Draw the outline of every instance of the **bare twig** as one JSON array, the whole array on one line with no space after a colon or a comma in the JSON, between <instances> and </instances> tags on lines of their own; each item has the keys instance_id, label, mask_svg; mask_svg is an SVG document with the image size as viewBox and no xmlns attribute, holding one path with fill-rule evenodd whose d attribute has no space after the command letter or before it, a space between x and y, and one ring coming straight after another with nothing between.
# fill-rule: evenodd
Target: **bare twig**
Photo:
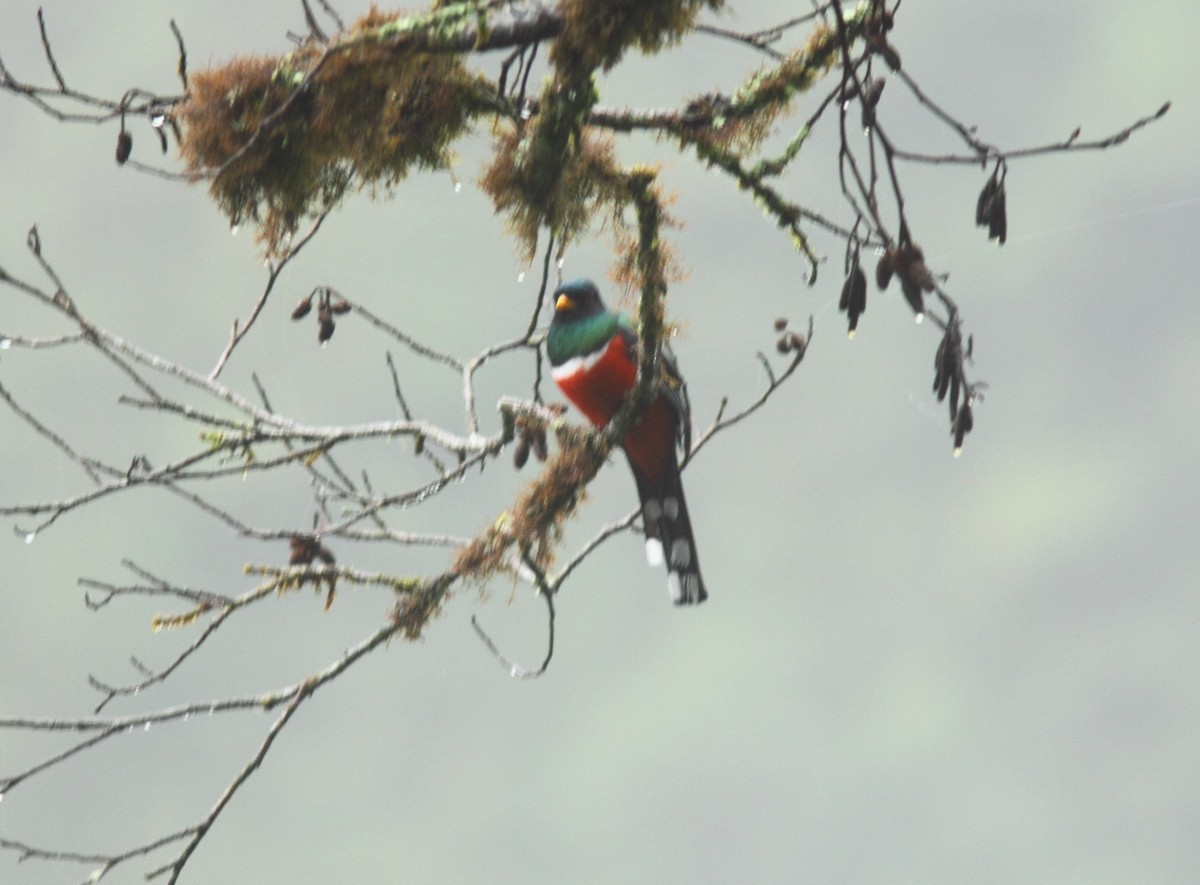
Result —
<instances>
[{"instance_id":1,"label":"bare twig","mask_svg":"<svg viewBox=\"0 0 1200 885\"><path fill-rule=\"evenodd\" d=\"M244 323L234 320L229 342L218 358L217 362L208 375L209 381L215 381L220 374L234 350L249 332L263 309L281 273L288 264L317 233L328 214L327 210L318 215L309 228L287 251L282 257L269 263L268 279L263 291Z\"/></svg>"},{"instance_id":2,"label":"bare twig","mask_svg":"<svg viewBox=\"0 0 1200 885\"><path fill-rule=\"evenodd\" d=\"M502 653L492 639L483 629L474 614L471 619L471 624L477 635L496 659L508 671L510 676L517 679L528 679L541 677L547 670L553 658L555 629L555 609L553 600L554 592L548 583L543 572L527 554L524 558L524 565L534 577L535 583L538 588L538 594L544 601L547 607L547 651L540 665L534 669L527 668L513 662Z\"/></svg>"}]
</instances>

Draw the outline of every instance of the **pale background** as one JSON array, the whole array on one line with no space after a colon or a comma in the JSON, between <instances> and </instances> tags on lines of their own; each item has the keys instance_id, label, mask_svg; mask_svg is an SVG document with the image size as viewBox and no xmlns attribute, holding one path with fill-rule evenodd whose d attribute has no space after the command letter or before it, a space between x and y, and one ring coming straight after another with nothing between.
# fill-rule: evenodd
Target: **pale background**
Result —
<instances>
[{"instance_id":1,"label":"pale background","mask_svg":"<svg viewBox=\"0 0 1200 885\"><path fill-rule=\"evenodd\" d=\"M817 335L804 367L758 419L717 439L685 476L711 600L697 611L675 611L632 535L608 543L562 592L556 660L541 681L512 682L470 631L476 613L509 653L533 664L542 655L542 605L500 581L484 601L461 591L416 646L396 641L308 703L193 858L184 882L479 882L1182 883L1200 880L1200 572L1197 246L1200 236L1196 3L905 2L893 38L907 69L943 104L1006 148L1109 133L1173 100L1172 113L1116 150L1017 161L1008 174L1010 242L998 250L971 223L982 174L974 168L904 167L914 231L961 304L988 393L962 459L953 460L945 412L930 396L935 332L916 328L896 291L871 296L858 338L847 344L837 305L836 243L815 240L835 258L812 291L784 237L722 177L643 138L624 143L625 160L659 160L687 227L673 238L690 278L672 289L669 311L684 327L677 348L703 428L723 394L745 403L763 384L753 351L772 348L771 319L816 317ZM257 369L280 409L317 422L395 417L382 339L351 321L320 351L311 325L286 322L294 299L316 284L334 284L427 342L464 357L525 327L537 273L520 262L474 182L485 155L478 140L462 146L456 172L411 180L390 203L351 202L287 273L256 334L234 358L225 380L241 385ZM234 237L202 191L121 170L112 161L116 127L58 126L6 95L0 98L0 264L21 277L37 275L23 244L31 223L82 309L112 330L206 371L265 277L248 230ZM28 545L0 526L0 713L80 717L96 702L85 675L126 682L130 653L159 665L193 634L150 634L151 600L86 611L77 576L123 581L122 556L178 582L235 594L251 587L243 562L279 562L285 551L244 542L178 503L143 492L72 514ZM251 713L155 728L112 743L13 791L0 805L0 835L47 847L112 852L189 824L209 808L271 721ZM193 70L240 52L286 51L285 30L304 28L299 3L46 1L58 61L71 84L116 97L131 85L175 91L172 17L184 33ZM109 709L115 713L263 690L298 680L377 627L390 602L381 592L348 591L327 615L308 592L277 601L232 627L165 687ZM118 379L91 355L9 351L0 356L2 382L77 446L123 462L140 451L182 452L196 428L112 409ZM667 59L635 60L603 86L606 105L667 106L693 93L734 88L759 62L750 51L700 36ZM22 501L83 491L87 479L0 409L0 499ZM397 526L471 533L487 524L526 478L501 463ZM308 526L312 508L300 483L229 485L222 499L257 524ZM15 74L48 84L31 0L0 6L0 52ZM414 409L457 430L462 421L453 377L404 357L401 376ZM814 138L788 188L815 208L840 213L828 131ZM618 462L598 481L568 542L576 544L633 505L633 485ZM907 146L954 147L889 85L882 118ZM338 545L340 561L414 574L444 565L444 557ZM16 862L0 855L0 883L78 882L91 867ZM528 361L515 359L484 379L480 403L490 433L496 396L528 391ZM808 3L732 3L721 24L751 30L808 10ZM0 772L22 768L60 742L0 732ZM3 291L0 330L47 334L59 327ZM609 260L604 239L569 253L565 273L602 279ZM417 475L400 445L369 456L379 483ZM135 123L135 157L156 159L149 130ZM146 863L113 873L112 882L139 882Z\"/></svg>"}]
</instances>

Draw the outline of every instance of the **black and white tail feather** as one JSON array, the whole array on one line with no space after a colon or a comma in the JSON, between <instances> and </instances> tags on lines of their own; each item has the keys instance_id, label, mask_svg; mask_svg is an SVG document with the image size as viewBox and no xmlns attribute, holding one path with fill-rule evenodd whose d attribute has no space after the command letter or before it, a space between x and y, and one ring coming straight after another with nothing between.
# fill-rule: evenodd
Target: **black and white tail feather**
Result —
<instances>
[{"instance_id":1,"label":"black and white tail feather","mask_svg":"<svg viewBox=\"0 0 1200 885\"><path fill-rule=\"evenodd\" d=\"M668 569L668 591L674 605L689 605L702 603L708 596L700 571L692 529L679 475L677 468L661 488L651 488L634 472L642 507L647 560L652 567L665 562Z\"/></svg>"},{"instance_id":2,"label":"black and white tail feather","mask_svg":"<svg viewBox=\"0 0 1200 885\"><path fill-rule=\"evenodd\" d=\"M674 605L692 605L704 602L708 595L700 571L693 532L683 491L677 458L660 487L652 487L633 469L642 510L643 525L646 539L646 555L650 566L657 566L665 562L668 569L668 591ZM664 343L659 355L661 389L670 403L676 419L675 437L677 450L685 457L691 450L691 414L687 389L670 347Z\"/></svg>"}]
</instances>

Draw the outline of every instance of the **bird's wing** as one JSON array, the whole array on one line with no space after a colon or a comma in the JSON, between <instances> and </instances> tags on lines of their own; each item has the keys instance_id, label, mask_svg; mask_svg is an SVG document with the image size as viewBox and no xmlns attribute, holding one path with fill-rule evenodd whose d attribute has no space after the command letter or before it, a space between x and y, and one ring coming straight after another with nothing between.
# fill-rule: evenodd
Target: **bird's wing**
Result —
<instances>
[{"instance_id":1,"label":"bird's wing","mask_svg":"<svg viewBox=\"0 0 1200 885\"><path fill-rule=\"evenodd\" d=\"M690 403L686 384L679 370L673 351L667 343L661 345L658 363L660 373L659 388L669 403L675 416L676 428L675 441L684 457L691 451L691 426ZM628 356L637 364L638 337L631 323L623 316L619 333L626 347Z\"/></svg>"}]
</instances>

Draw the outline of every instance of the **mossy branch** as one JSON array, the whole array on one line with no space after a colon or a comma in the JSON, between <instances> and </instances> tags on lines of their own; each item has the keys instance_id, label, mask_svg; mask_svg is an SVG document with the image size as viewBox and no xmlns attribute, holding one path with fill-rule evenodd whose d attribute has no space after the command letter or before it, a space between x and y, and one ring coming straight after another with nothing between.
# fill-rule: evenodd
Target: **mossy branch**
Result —
<instances>
[{"instance_id":1,"label":"mossy branch","mask_svg":"<svg viewBox=\"0 0 1200 885\"><path fill-rule=\"evenodd\" d=\"M636 271L641 293L636 313L639 341L638 379L619 410L603 429L590 430L555 419L550 425L556 435L558 450L537 478L523 492L510 511L501 514L490 528L479 535L460 552L451 573L474 582L482 582L498 572L515 572L524 558L543 571L551 564L564 527L585 496L586 488L653 396L658 381L657 360L664 329L664 306L670 257L660 242L660 232L665 220L662 197L657 188L655 171L638 167L620 176L622 190L638 215L638 238L633 252L625 263Z\"/></svg>"}]
</instances>

